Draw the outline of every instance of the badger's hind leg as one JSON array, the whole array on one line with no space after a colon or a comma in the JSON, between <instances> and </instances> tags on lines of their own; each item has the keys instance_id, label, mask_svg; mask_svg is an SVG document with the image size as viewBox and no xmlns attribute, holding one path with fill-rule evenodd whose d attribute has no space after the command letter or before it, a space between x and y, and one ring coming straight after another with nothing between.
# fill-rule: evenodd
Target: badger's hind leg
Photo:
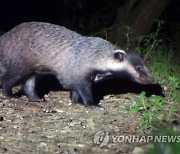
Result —
<instances>
[{"instance_id":1,"label":"badger's hind leg","mask_svg":"<svg viewBox=\"0 0 180 154\"><path fill-rule=\"evenodd\" d=\"M12 90L13 86L17 85L19 83L23 80L22 76L18 74L13 74L15 73L9 71L5 73L2 78L2 87L4 94L8 97L12 97L14 96L12 92Z\"/></svg>"},{"instance_id":2,"label":"badger's hind leg","mask_svg":"<svg viewBox=\"0 0 180 154\"><path fill-rule=\"evenodd\" d=\"M42 99L37 95L36 90L36 75L34 75L32 76L24 82L23 87L22 88L24 89L22 89L25 95L32 101L41 101Z\"/></svg>"}]
</instances>

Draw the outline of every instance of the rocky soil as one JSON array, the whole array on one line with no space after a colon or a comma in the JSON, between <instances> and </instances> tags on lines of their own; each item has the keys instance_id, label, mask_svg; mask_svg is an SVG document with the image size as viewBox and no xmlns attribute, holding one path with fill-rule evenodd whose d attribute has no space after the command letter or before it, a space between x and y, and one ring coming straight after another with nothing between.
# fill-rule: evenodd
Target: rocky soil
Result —
<instances>
[{"instance_id":1,"label":"rocky soil","mask_svg":"<svg viewBox=\"0 0 180 154\"><path fill-rule=\"evenodd\" d=\"M79 104L72 104L69 98L69 92L61 91L57 91L51 92L45 95L46 101L38 102L31 102L24 96L18 99L14 98L6 99L0 89L0 153L10 154L41 153L56 153L60 154L69 153L98 153L102 154L109 153L132 153L136 147L148 145L145 143L136 143L122 142L122 139L117 139L113 141L113 136L132 135L143 135L143 133L136 128L139 115L136 113L124 113L124 106L132 104L132 103L128 96L133 94L110 95L106 95L99 105L99 107L94 106L89 108Z\"/></svg>"}]
</instances>

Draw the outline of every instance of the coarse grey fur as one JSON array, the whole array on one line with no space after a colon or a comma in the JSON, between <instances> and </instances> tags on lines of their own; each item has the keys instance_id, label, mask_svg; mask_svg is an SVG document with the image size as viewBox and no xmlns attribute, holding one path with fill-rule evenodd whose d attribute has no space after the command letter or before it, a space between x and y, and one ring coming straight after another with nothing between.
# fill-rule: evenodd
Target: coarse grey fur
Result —
<instances>
[{"instance_id":1,"label":"coarse grey fur","mask_svg":"<svg viewBox=\"0 0 180 154\"><path fill-rule=\"evenodd\" d=\"M0 63L5 71L3 74L2 85L4 92L7 96L12 96L12 87L18 84L22 84L26 95L33 100L39 99L34 90L36 75L45 74L54 74L63 87L72 91L72 102L81 102L87 105L93 104L91 85L93 78L98 74L104 73L119 74L117 75L127 74L123 72L128 72L133 79L139 82L146 83L150 82L150 77L142 61L138 55L134 55L130 53L125 54L120 53L121 59L123 55L123 61L119 60L117 55L115 59L115 51L120 49L116 46L103 39L96 37L85 37L64 27L48 23L38 22L27 22L29 23L24 23L17 26L13 29L0 37ZM135 61L140 62L146 74L140 77L139 72L135 68L131 62L130 57L135 57Z\"/></svg>"}]
</instances>

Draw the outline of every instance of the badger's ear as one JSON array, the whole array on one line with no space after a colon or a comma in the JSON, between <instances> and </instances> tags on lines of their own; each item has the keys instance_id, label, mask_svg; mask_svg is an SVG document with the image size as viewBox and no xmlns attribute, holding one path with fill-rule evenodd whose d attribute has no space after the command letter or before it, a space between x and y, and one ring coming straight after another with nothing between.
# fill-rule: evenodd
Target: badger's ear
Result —
<instances>
[{"instance_id":1,"label":"badger's ear","mask_svg":"<svg viewBox=\"0 0 180 154\"><path fill-rule=\"evenodd\" d=\"M120 60L118 61L123 61L124 57L126 54L127 53L123 50L116 50L114 53L114 58Z\"/></svg>"}]
</instances>

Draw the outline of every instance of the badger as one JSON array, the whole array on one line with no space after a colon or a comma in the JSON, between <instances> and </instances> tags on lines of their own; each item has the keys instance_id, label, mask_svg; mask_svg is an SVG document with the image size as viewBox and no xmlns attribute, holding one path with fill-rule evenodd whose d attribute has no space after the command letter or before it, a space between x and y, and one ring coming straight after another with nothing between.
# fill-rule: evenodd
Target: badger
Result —
<instances>
[{"instance_id":1,"label":"badger","mask_svg":"<svg viewBox=\"0 0 180 154\"><path fill-rule=\"evenodd\" d=\"M17 85L21 85L25 95L31 100L38 100L40 99L35 90L35 83L37 76L49 74L55 76L64 89L70 90L72 102L78 103L82 103L85 105L92 105L94 102L92 95L92 84L98 74L110 74L115 76L124 77L139 83L147 84L152 82L152 77L149 73L148 70L143 61L138 55L133 52L125 51L119 47L99 37L89 37L83 36L62 26L43 22L27 22L19 25L14 28L0 37L0 63L2 66L3 73L2 78L2 87L4 94L8 97L13 97L12 88Z\"/></svg>"}]
</instances>

